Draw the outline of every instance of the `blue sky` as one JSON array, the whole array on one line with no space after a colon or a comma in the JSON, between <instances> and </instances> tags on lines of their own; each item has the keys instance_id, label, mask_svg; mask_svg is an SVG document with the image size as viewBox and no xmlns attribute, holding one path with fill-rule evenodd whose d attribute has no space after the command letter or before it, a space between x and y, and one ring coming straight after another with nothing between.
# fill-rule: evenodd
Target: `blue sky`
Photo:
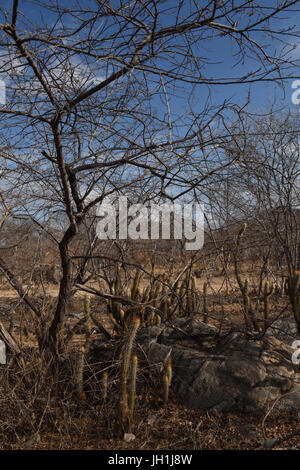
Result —
<instances>
[{"instance_id":1,"label":"blue sky","mask_svg":"<svg viewBox=\"0 0 300 470\"><path fill-rule=\"evenodd\" d=\"M283 83L282 89L272 81L250 84L220 85L214 85L211 89L211 102L215 107L223 103L226 99L241 106L245 104L250 90L250 102L248 109L252 112L267 113L275 98L277 108L284 108L293 107L291 100L292 91L291 86L293 77ZM204 41L199 44L199 51L206 60L206 64L201 70L204 76L220 80L248 74L250 67L255 66L255 62L248 57L243 64L235 56L236 48L229 36L211 41ZM188 110L189 103L188 99L192 85L186 84L179 87L175 86L175 92L173 96L171 83L169 89L169 103L173 116L180 118L184 110ZM53 26L54 14L43 12L43 20L41 18L41 9L34 5L33 1L20 0L20 8L28 19L28 23L32 21L39 25L44 21ZM193 107L200 112L206 101L209 92L205 85L198 85L195 91ZM295 11L291 17L284 13L282 20L274 21L274 28L300 24L300 13ZM166 113L166 105L161 103L161 97L153 98L153 103L161 113ZM167 26L172 23L172 17L169 10L162 17L161 26ZM300 47L294 38L295 49L293 53L295 59L300 60ZM161 8L167 9L177 3L173 0L166 0L161 4ZM6 0L0 4L2 8L10 9L13 0ZM59 6L65 5L69 7L75 0L59 0ZM269 40L269 48L274 49L280 47L279 43ZM300 71L295 64L294 78L300 77ZM65 18L66 24L72 25L73 18ZM181 132L186 132L187 124L183 121ZM259 40L261 33L257 33L252 39ZM80 65L80 57L74 57L74 61ZM87 5L95 4L92 0L86 0ZM111 0L111 5L117 4L119 0ZM263 4L269 4L274 2L264 0ZM103 75L103 70L99 69L99 76ZM0 21L3 21L3 16L0 12ZM1 75L0 78L6 80L5 76ZM10 131L15 132L13 126Z\"/></svg>"},{"instance_id":2,"label":"blue sky","mask_svg":"<svg viewBox=\"0 0 300 470\"><path fill-rule=\"evenodd\" d=\"M242 105L246 100L250 89L251 95L250 107L251 111L261 110L262 112L276 100L279 106L291 106L291 88L292 80L286 80L282 89L277 84L270 82L255 83L250 85L246 84L232 85L217 85L212 88L212 104L220 104L225 99L233 98L231 100ZM233 55L236 51L236 47L232 47L232 42L230 38L225 37L220 39L203 43L203 54L210 63L205 66L205 75L214 78L228 78L234 75L246 74L250 66L255 64L248 59L245 64L237 62ZM20 0L19 6L29 19L39 24L41 23L41 12L43 9L35 5L33 1ZM294 12L291 14L283 13L281 19L273 22L274 27L290 26L300 24L300 12ZM168 26L173 20L172 15L169 8L178 3L173 0L165 0L159 7L168 10L166 15L163 16L163 26ZM170 103L176 113L177 108L183 105L178 95L176 98L170 98ZM206 97L206 92L205 87L199 87L197 95L200 104ZM42 16L44 21L51 24L55 17L51 13L43 11ZM2 10L9 10L12 4L12 0L2 0L1 5ZM59 0L59 5L69 7L74 4L74 0ZM294 57L300 59L300 43L298 47L294 52ZM259 3L262 5L269 5L273 3L271 0L265 0ZM87 6L94 6L94 1L90 0L86 0ZM280 45L270 41L270 46L274 49ZM295 66L295 77L300 76L300 71ZM120 2L116 0L111 0L112 7ZM186 2L186 7L184 13L188 13L188 6L190 2ZM259 33L252 38L259 40ZM297 46L297 42L294 38L294 42ZM4 20L1 14L1 20ZM197 2L201 4L205 2Z\"/></svg>"}]
</instances>

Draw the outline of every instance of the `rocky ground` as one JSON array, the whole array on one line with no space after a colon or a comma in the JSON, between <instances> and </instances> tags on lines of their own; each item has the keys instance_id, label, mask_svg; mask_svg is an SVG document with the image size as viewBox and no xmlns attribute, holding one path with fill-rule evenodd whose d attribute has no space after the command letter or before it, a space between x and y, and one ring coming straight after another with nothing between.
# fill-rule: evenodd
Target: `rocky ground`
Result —
<instances>
[{"instance_id":1,"label":"rocky ground","mask_svg":"<svg viewBox=\"0 0 300 470\"><path fill-rule=\"evenodd\" d=\"M217 327L189 318L180 318L164 326L143 328L137 335L135 349L140 359L134 425L133 429L134 439L128 442L115 433L114 424L118 401L117 390L113 384L107 402L95 401L95 389L87 389L87 403L79 404L67 398L59 402L50 402L38 410L37 401L32 404L25 400L17 404L22 412L15 413L15 423L5 419L4 407L0 419L0 449L101 449L110 450L133 449L149 450L266 449L300 449L300 383L299 366L293 363L291 359L294 349L290 346L297 337L293 317L287 317L274 322L267 334L259 333L247 334L243 331L227 331L220 335ZM110 356L109 348L105 350L103 340L94 341L91 353L92 378L108 360L113 364L116 358ZM161 375L167 356L171 356L173 374L169 401L166 405L162 399ZM5 407L5 391L1 390L1 404Z\"/></svg>"}]
</instances>

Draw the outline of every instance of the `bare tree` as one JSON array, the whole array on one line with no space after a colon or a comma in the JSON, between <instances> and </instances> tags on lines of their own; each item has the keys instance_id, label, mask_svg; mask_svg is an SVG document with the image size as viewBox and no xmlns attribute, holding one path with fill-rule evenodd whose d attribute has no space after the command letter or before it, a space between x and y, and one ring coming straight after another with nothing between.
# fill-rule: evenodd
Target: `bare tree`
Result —
<instances>
[{"instance_id":1,"label":"bare tree","mask_svg":"<svg viewBox=\"0 0 300 470\"><path fill-rule=\"evenodd\" d=\"M7 81L7 104L0 109L1 141L1 154L7 163L7 177L5 189L17 203L13 213L32 219L39 226L49 230L49 223L62 229L62 235L50 235L58 248L62 270L62 274L56 308L49 328L44 335L44 345L57 352L58 339L73 286L71 246L88 214L105 197L113 193L138 195L140 201L178 198L186 195L205 194L205 189L241 156L238 152L231 153L224 150L233 138L229 124L232 120L239 121L242 104L226 101L218 104L212 101L213 87L217 85L236 85L273 81L283 82L292 76L294 61L292 53L294 42L299 36L298 30L284 19L298 10L299 1L274 1L271 6L265 2L218 0L175 2L151 0L126 2L74 1L34 1L35 14L30 14L18 0L12 0L10 10L0 9L0 71ZM220 65L219 76L211 77L206 64L212 61L205 48L225 46L233 46L233 63L244 62L249 65L246 72L237 67L237 74L225 78ZM280 18L283 26L278 28Z\"/></svg>"},{"instance_id":2,"label":"bare tree","mask_svg":"<svg viewBox=\"0 0 300 470\"><path fill-rule=\"evenodd\" d=\"M258 238L263 245L271 249L273 258L278 270L283 269L283 262L287 267L287 272L290 276L297 268L299 257L299 238L300 220L299 216L300 200L299 186L300 166L299 139L299 116L297 112L277 113L270 111L268 118L258 119L248 128L247 137L247 149L239 160L240 178L236 182L240 189L240 209L246 218L250 221L258 233Z\"/></svg>"}]
</instances>

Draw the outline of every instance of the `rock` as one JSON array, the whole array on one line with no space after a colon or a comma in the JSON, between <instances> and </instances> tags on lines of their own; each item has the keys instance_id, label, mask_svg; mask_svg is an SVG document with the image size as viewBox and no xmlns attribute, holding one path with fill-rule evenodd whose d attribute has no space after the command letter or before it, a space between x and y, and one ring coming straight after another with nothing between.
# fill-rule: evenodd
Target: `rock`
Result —
<instances>
[{"instance_id":1,"label":"rock","mask_svg":"<svg viewBox=\"0 0 300 470\"><path fill-rule=\"evenodd\" d=\"M276 338L269 336L250 338L245 333L233 332L218 340L214 349L209 351L199 348L186 347L176 343L176 336L170 328L156 327L142 329L137 336L138 345L151 363L157 365L161 371L166 358L171 350L171 357L173 373L172 384L172 389L178 400L188 407L200 409L214 409L220 411L239 411L250 412L257 410L265 409L277 400L279 406L285 406L291 409L300 409L300 386L296 383L299 379L297 372L291 360L293 349L285 343ZM189 329L191 335L196 335L200 339L208 334L216 335L217 331L214 327L189 319L182 318L173 323L186 333Z\"/></svg>"},{"instance_id":2,"label":"rock","mask_svg":"<svg viewBox=\"0 0 300 470\"><path fill-rule=\"evenodd\" d=\"M134 440L135 440L136 436L133 434L129 433L125 433L124 436L124 441L128 443Z\"/></svg>"},{"instance_id":3,"label":"rock","mask_svg":"<svg viewBox=\"0 0 300 470\"><path fill-rule=\"evenodd\" d=\"M167 325L163 325L159 327L155 326L141 329L138 334L138 341L144 343L157 343L171 344L178 340L182 342L193 340L204 346L210 345L210 342L214 340L218 333L218 329L214 326L206 324L188 317L183 317L170 321Z\"/></svg>"},{"instance_id":4,"label":"rock","mask_svg":"<svg viewBox=\"0 0 300 470\"><path fill-rule=\"evenodd\" d=\"M157 415L149 415L147 419L147 424L150 426L152 426L155 422L157 419Z\"/></svg>"},{"instance_id":5,"label":"rock","mask_svg":"<svg viewBox=\"0 0 300 470\"><path fill-rule=\"evenodd\" d=\"M0 365L2 365L6 364L6 346L4 342L5 341L0 340Z\"/></svg>"},{"instance_id":6,"label":"rock","mask_svg":"<svg viewBox=\"0 0 300 470\"><path fill-rule=\"evenodd\" d=\"M259 437L259 435L255 426L251 424L245 424L247 425L243 425L239 428L239 432L242 438L248 440L256 439L256 441Z\"/></svg>"},{"instance_id":7,"label":"rock","mask_svg":"<svg viewBox=\"0 0 300 470\"><path fill-rule=\"evenodd\" d=\"M172 347L156 343L150 343L150 344L147 350L149 357L151 357L151 362L153 362L157 364L164 364L167 357L170 353Z\"/></svg>"},{"instance_id":8,"label":"rock","mask_svg":"<svg viewBox=\"0 0 300 470\"><path fill-rule=\"evenodd\" d=\"M262 448L266 449L270 449L274 447L278 441L278 439L272 438L267 438L269 439L265 439L262 444Z\"/></svg>"},{"instance_id":9,"label":"rock","mask_svg":"<svg viewBox=\"0 0 300 470\"><path fill-rule=\"evenodd\" d=\"M256 405L256 404L260 404L260 407L275 400L281 396L281 392L279 388L272 386L259 386L252 389L248 394L249 405L249 409Z\"/></svg>"},{"instance_id":10,"label":"rock","mask_svg":"<svg viewBox=\"0 0 300 470\"><path fill-rule=\"evenodd\" d=\"M34 447L39 443L41 439L39 433L37 433L35 434L23 443L23 448L26 449L30 449Z\"/></svg>"},{"instance_id":11,"label":"rock","mask_svg":"<svg viewBox=\"0 0 300 470\"><path fill-rule=\"evenodd\" d=\"M291 382L292 384L288 392L283 394L277 406L278 410L289 410L291 411L296 410L300 411L300 374L296 373Z\"/></svg>"},{"instance_id":12,"label":"rock","mask_svg":"<svg viewBox=\"0 0 300 470\"><path fill-rule=\"evenodd\" d=\"M207 335L214 336L218 334L218 329L214 326L195 320L191 318L178 318L172 322L173 328L166 328L164 335L169 337L169 339L185 338L187 335L190 339L198 336L205 336Z\"/></svg>"},{"instance_id":13,"label":"rock","mask_svg":"<svg viewBox=\"0 0 300 470\"><path fill-rule=\"evenodd\" d=\"M293 315L287 317L276 320L268 329L266 335L274 337L283 342L291 346L295 339L299 339L299 334L298 336L297 330L296 323Z\"/></svg>"},{"instance_id":14,"label":"rock","mask_svg":"<svg viewBox=\"0 0 300 470\"><path fill-rule=\"evenodd\" d=\"M152 326L151 327L143 328L138 331L137 338L139 343L142 344L147 344L148 347L151 343L156 343L158 338L162 333L164 329L164 327Z\"/></svg>"}]
</instances>

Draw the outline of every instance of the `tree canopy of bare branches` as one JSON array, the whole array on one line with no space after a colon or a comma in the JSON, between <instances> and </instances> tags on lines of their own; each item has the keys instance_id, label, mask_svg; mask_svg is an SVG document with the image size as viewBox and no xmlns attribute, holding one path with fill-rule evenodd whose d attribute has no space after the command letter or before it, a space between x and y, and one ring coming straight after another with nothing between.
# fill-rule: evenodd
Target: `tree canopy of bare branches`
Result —
<instances>
[{"instance_id":1,"label":"tree canopy of bare branches","mask_svg":"<svg viewBox=\"0 0 300 470\"><path fill-rule=\"evenodd\" d=\"M239 0L173 1L146 0L122 1L79 0L73 1L35 0L29 3L13 0L0 7L0 72L7 84L7 103L0 108L0 140L1 158L4 163L3 191L8 202L14 201L12 213L32 220L47 231L50 223L63 226L63 234L58 237L51 235L59 249L62 273L57 304L50 327L44 338L45 344L56 350L59 331L64 321L66 308L72 289L70 245L90 211L107 196L114 193L125 194L141 202L163 199L172 199L203 193L205 188L222 178L223 172L239 160L245 142L238 141L238 151L232 152L232 124L238 122L248 103L225 99L219 103L213 99L215 86L239 86L261 82L283 83L295 75L296 62L292 52L300 34L296 26L285 20L299 12L299 1L243 1ZM229 75L223 71L225 57L213 76L209 65L214 63L213 55L220 47L231 51L232 67Z\"/></svg>"}]
</instances>

